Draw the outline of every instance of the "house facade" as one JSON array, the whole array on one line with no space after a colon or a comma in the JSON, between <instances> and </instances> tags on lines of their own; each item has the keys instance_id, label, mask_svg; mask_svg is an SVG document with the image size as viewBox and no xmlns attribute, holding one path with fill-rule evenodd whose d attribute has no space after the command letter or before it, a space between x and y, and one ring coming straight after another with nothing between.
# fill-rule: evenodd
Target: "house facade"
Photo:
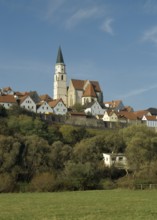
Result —
<instances>
[{"instance_id":1,"label":"house facade","mask_svg":"<svg viewBox=\"0 0 157 220\"><path fill-rule=\"evenodd\" d=\"M117 112L115 112L111 110L105 110L104 114L102 118L103 121L108 122L118 122L118 117L116 113Z\"/></svg>"},{"instance_id":2,"label":"house facade","mask_svg":"<svg viewBox=\"0 0 157 220\"><path fill-rule=\"evenodd\" d=\"M52 114L53 112L53 110L46 101L41 101L41 102L37 104L37 113L40 114Z\"/></svg>"},{"instance_id":3,"label":"house facade","mask_svg":"<svg viewBox=\"0 0 157 220\"><path fill-rule=\"evenodd\" d=\"M116 153L118 154L114 153L103 153L103 160L106 167L110 167L114 166L118 168L126 168L127 166L127 159L125 155L121 153Z\"/></svg>"},{"instance_id":4,"label":"house facade","mask_svg":"<svg viewBox=\"0 0 157 220\"><path fill-rule=\"evenodd\" d=\"M157 116L153 115L154 116L148 116L144 115L142 119L142 122L146 124L148 127L153 128L157 128Z\"/></svg>"},{"instance_id":5,"label":"house facade","mask_svg":"<svg viewBox=\"0 0 157 220\"><path fill-rule=\"evenodd\" d=\"M59 115L65 115L67 112L67 108L64 103L62 99L58 99L51 101L48 103L51 108L52 108L54 114Z\"/></svg>"},{"instance_id":6,"label":"house facade","mask_svg":"<svg viewBox=\"0 0 157 220\"><path fill-rule=\"evenodd\" d=\"M96 101L88 103L85 105L85 110L84 110L86 114L89 114L93 116L99 115L103 115L105 110L103 109L102 108L97 100Z\"/></svg>"},{"instance_id":7,"label":"house facade","mask_svg":"<svg viewBox=\"0 0 157 220\"><path fill-rule=\"evenodd\" d=\"M17 104L17 101L15 96L13 95L1 95L0 98L0 106L1 104L4 108L8 109L14 105L15 104Z\"/></svg>"},{"instance_id":8,"label":"house facade","mask_svg":"<svg viewBox=\"0 0 157 220\"><path fill-rule=\"evenodd\" d=\"M35 112L36 114L36 104L32 98L28 95L29 96L25 96L20 99L20 107L21 107L29 111Z\"/></svg>"}]
</instances>

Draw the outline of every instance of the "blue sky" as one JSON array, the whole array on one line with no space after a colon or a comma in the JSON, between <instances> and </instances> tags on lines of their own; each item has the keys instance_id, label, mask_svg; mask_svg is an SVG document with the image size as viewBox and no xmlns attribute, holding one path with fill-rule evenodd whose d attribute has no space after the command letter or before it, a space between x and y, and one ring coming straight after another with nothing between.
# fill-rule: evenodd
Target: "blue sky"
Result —
<instances>
[{"instance_id":1,"label":"blue sky","mask_svg":"<svg viewBox=\"0 0 157 220\"><path fill-rule=\"evenodd\" d=\"M10 86L16 91L26 91L35 90L40 94L48 93L51 97L53 93L53 77L58 48L61 45L67 72L68 79L81 79L98 80L103 91L104 97L104 101L109 101L118 99L122 100L124 104L132 106L135 110L146 109L150 107L157 107L157 100L156 96L157 92L157 0L54 0L0 0L0 88Z\"/></svg>"}]
</instances>

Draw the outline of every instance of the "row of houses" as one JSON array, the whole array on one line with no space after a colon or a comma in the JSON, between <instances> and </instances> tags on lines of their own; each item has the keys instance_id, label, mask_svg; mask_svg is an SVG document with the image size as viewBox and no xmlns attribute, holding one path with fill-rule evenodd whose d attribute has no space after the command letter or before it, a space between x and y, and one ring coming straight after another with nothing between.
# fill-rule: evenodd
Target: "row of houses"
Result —
<instances>
[{"instance_id":1,"label":"row of houses","mask_svg":"<svg viewBox=\"0 0 157 220\"><path fill-rule=\"evenodd\" d=\"M32 112L40 114L49 114L64 115L67 113L67 109L64 103L63 103L62 99L52 100L51 96L45 95L40 96L36 93L38 92L11 92L11 89L8 89L8 95L5 91L5 93L1 93L0 98L0 105L1 105L7 109L11 108L13 105L18 104L20 107Z\"/></svg>"},{"instance_id":2,"label":"row of houses","mask_svg":"<svg viewBox=\"0 0 157 220\"><path fill-rule=\"evenodd\" d=\"M132 107L123 105L122 100L114 100L109 102L105 102L100 104L96 99L96 101L88 102L82 107L83 111L81 113L70 111L66 106L61 98L53 100L48 94L39 96L36 92L15 92L9 87L0 90L0 105L4 106L8 110L12 105L17 104L21 107L27 110L40 114L47 114L64 115L68 114L72 116L83 117L90 116L94 117L99 120L102 120L106 125L106 126L111 128L118 124L124 125L132 124L145 123L148 127L152 127L157 128L157 109L151 108L146 110L134 111Z\"/></svg>"}]
</instances>

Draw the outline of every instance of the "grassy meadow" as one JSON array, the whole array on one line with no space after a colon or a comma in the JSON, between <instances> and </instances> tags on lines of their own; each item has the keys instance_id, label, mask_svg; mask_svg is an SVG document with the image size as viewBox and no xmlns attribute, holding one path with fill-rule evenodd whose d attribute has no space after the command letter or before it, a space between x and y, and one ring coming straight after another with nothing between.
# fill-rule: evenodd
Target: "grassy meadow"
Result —
<instances>
[{"instance_id":1,"label":"grassy meadow","mask_svg":"<svg viewBox=\"0 0 157 220\"><path fill-rule=\"evenodd\" d=\"M44 193L20 193L0 194L0 220L67 220L98 220L102 219L109 220L124 220L122 219L129 220L153 220L157 219L157 190L139 190L135 191L127 190L106 190L102 191L96 191L66 192Z\"/></svg>"}]
</instances>

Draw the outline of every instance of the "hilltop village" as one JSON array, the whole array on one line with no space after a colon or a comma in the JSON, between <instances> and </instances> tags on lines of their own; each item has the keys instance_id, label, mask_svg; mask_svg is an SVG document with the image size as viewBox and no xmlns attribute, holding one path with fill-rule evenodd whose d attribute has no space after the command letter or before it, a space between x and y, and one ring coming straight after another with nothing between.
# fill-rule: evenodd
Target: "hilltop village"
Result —
<instances>
[{"instance_id":1,"label":"hilltop village","mask_svg":"<svg viewBox=\"0 0 157 220\"><path fill-rule=\"evenodd\" d=\"M35 91L25 92L19 91L15 91L10 87L0 88L0 105L7 109L11 108L14 105L19 105L20 107L32 112L39 114L44 118L50 120L58 117L55 116L63 116L62 119L65 123L70 124L87 126L104 127L108 128L123 127L127 126L129 124L134 124L145 123L149 127L157 128L157 109L153 108L146 109L138 111L134 111L132 107L128 106L125 106L122 100L113 100L106 102L103 101L103 93L101 89L100 85L98 81L91 81L87 79L71 79L68 86L67 83L67 77L66 68L61 48L59 46L55 68L53 90L53 99L49 94L40 95Z\"/></svg>"}]
</instances>

